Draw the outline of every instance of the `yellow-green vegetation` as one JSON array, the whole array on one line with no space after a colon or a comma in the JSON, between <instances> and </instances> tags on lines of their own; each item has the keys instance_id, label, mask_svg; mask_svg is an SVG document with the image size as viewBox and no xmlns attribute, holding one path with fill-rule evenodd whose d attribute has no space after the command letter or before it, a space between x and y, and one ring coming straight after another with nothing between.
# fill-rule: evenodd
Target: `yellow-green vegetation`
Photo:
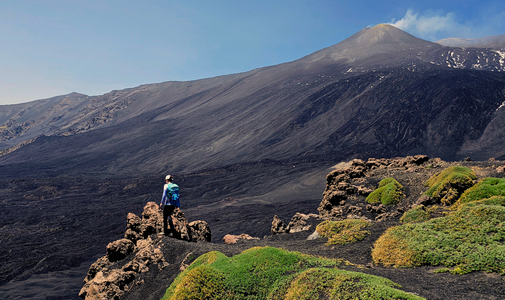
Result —
<instances>
[{"instance_id":1,"label":"yellow-green vegetation","mask_svg":"<svg viewBox=\"0 0 505 300\"><path fill-rule=\"evenodd\" d=\"M392 178L386 178L381 180L378 188L374 191L366 198L366 202L371 203L381 203L385 205L389 205L398 204L402 197L404 188L396 179Z\"/></svg>"},{"instance_id":2,"label":"yellow-green vegetation","mask_svg":"<svg viewBox=\"0 0 505 300\"><path fill-rule=\"evenodd\" d=\"M446 216L433 219L422 223L408 224L390 228L375 242L372 252L372 257L375 263L398 267L408 267L426 265L453 267L452 273L461 274L477 271L497 272L505 275L505 199L501 197L493 197L491 198L465 204L458 210Z\"/></svg>"},{"instance_id":3,"label":"yellow-green vegetation","mask_svg":"<svg viewBox=\"0 0 505 300\"><path fill-rule=\"evenodd\" d=\"M167 290L163 299L169 300L202 299L266 299L270 300L285 299L424 299L397 289L398 285L387 279L362 273L340 270L336 268L340 263L336 260L324 259L270 247L252 248L230 258L218 252L211 252L201 256L176 278Z\"/></svg>"},{"instance_id":4,"label":"yellow-green vegetation","mask_svg":"<svg viewBox=\"0 0 505 300\"><path fill-rule=\"evenodd\" d=\"M317 226L316 230L320 235L321 237L328 238L326 245L336 245L334 244L344 245L358 241L363 239L371 232L363 230L366 227L370 225L370 223L364 220L358 219L348 219L341 221L332 221L328 220L324 221Z\"/></svg>"},{"instance_id":5,"label":"yellow-green vegetation","mask_svg":"<svg viewBox=\"0 0 505 300\"><path fill-rule=\"evenodd\" d=\"M466 189L470 188L473 184L473 180L477 178L473 170L462 166L452 166L433 175L424 185L430 188L424 193L446 205L450 205L454 203Z\"/></svg>"},{"instance_id":6,"label":"yellow-green vegetation","mask_svg":"<svg viewBox=\"0 0 505 300\"><path fill-rule=\"evenodd\" d=\"M440 209L440 207L435 205L430 207L424 207L423 205L419 205L404 213L400 219L401 223L418 223L426 221L433 218L433 215L436 210Z\"/></svg>"},{"instance_id":7,"label":"yellow-green vegetation","mask_svg":"<svg viewBox=\"0 0 505 300\"><path fill-rule=\"evenodd\" d=\"M461 196L459 200L455 203L454 208L458 207L465 203L477 201L483 199L489 198L493 196L505 196L505 178L484 178L472 187L465 191Z\"/></svg>"},{"instance_id":8,"label":"yellow-green vegetation","mask_svg":"<svg viewBox=\"0 0 505 300\"><path fill-rule=\"evenodd\" d=\"M430 219L431 219L431 217L430 213L426 210L424 206L419 205L411 209L404 213L400 219L401 222L406 223L418 223L426 221Z\"/></svg>"}]
</instances>

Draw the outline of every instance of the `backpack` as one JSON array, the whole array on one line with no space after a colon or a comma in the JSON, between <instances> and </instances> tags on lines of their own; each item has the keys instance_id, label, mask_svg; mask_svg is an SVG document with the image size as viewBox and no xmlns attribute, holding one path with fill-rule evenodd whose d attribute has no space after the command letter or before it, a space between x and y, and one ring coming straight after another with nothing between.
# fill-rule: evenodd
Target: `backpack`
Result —
<instances>
[{"instance_id":1,"label":"backpack","mask_svg":"<svg viewBox=\"0 0 505 300\"><path fill-rule=\"evenodd\" d=\"M168 199L168 204L178 207L180 206L179 199L179 187L175 184L169 184L168 188L167 186L169 201Z\"/></svg>"}]
</instances>

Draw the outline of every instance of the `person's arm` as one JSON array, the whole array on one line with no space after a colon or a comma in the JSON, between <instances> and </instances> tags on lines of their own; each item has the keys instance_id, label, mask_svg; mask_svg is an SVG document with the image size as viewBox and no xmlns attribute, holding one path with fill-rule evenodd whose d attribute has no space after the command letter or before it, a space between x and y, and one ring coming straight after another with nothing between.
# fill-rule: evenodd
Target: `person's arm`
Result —
<instances>
[{"instance_id":1,"label":"person's arm","mask_svg":"<svg viewBox=\"0 0 505 300\"><path fill-rule=\"evenodd\" d=\"M167 189L164 189L163 195L160 203L160 208L162 207L163 203L165 203L167 196Z\"/></svg>"}]
</instances>

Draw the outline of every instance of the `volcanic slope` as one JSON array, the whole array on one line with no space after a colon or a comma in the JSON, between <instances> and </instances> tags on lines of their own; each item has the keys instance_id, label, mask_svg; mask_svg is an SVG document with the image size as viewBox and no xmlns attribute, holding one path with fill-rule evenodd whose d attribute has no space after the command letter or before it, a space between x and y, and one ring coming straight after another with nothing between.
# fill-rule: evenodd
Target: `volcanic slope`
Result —
<instances>
[{"instance_id":1,"label":"volcanic slope","mask_svg":"<svg viewBox=\"0 0 505 300\"><path fill-rule=\"evenodd\" d=\"M39 173L43 175L78 172L137 173L179 172L267 159L280 160L307 160L318 161L375 156L396 156L423 153L445 159L503 157L505 152L501 146L505 140L502 124L505 100L505 71L504 53L496 50L451 48L419 39L392 26L383 24L366 28L340 43L292 62L236 74L188 82L170 82L146 85L93 97L75 94L20 105L0 107L1 148L0 167L3 176Z\"/></svg>"}]
</instances>

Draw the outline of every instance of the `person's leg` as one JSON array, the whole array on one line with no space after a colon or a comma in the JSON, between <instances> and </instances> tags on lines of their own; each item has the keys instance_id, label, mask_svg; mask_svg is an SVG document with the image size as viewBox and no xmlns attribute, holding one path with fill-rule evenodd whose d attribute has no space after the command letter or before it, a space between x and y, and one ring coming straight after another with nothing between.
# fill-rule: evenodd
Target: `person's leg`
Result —
<instances>
[{"instance_id":1,"label":"person's leg","mask_svg":"<svg viewBox=\"0 0 505 300\"><path fill-rule=\"evenodd\" d=\"M172 220L172 216L171 216L175 209L175 206L167 205L169 207L168 212L168 222L170 226L170 231L172 232L172 236L174 237L178 237L178 234L174 224Z\"/></svg>"},{"instance_id":2,"label":"person's leg","mask_svg":"<svg viewBox=\"0 0 505 300\"><path fill-rule=\"evenodd\" d=\"M168 222L167 222L169 217L170 217L171 213L170 208L167 206L169 205L165 205L163 209L163 225L164 235L168 236L169 235L168 226ZM172 222L170 218L170 224L171 222ZM173 226L172 225L172 224L169 225Z\"/></svg>"}]
</instances>

